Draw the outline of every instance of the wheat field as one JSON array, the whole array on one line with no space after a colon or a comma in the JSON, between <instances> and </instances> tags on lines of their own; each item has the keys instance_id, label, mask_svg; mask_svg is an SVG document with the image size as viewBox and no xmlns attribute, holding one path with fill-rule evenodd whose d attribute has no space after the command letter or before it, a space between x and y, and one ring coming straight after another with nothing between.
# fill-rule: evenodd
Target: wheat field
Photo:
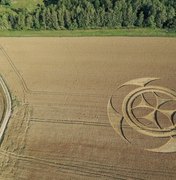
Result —
<instances>
[{"instance_id":1,"label":"wheat field","mask_svg":"<svg viewBox=\"0 0 176 180\"><path fill-rule=\"evenodd\" d=\"M104 37L40 38L34 38L0 38L0 73L9 89L13 103L12 113L1 144L0 151L0 179L4 180L8 179L25 180L40 180L95 179L155 179L163 180L176 178L175 165L176 167L175 153L158 153L150 152L124 142L119 135L115 132L110 123L107 114L107 104L109 99L113 92L119 85L132 79L147 77L156 77L161 79L157 82L163 86L176 90L176 40L173 38L150 38L120 37ZM0 118L2 114L1 108L3 104L2 98L0 95Z\"/></svg>"}]
</instances>

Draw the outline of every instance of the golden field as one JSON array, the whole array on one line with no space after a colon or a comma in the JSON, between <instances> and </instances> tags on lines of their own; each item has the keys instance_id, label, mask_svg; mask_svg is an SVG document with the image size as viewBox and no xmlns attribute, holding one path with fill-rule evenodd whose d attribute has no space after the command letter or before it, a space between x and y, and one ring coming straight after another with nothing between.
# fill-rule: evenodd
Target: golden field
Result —
<instances>
[{"instance_id":1,"label":"golden field","mask_svg":"<svg viewBox=\"0 0 176 180\"><path fill-rule=\"evenodd\" d=\"M133 79L147 77L157 77L161 79L157 82L165 87L171 88L176 90L176 40L172 38L101 37L92 37L88 38L84 37L76 38L0 38L0 73L3 77L12 95L13 105L12 115L9 121L0 149L0 179L4 180L9 179L41 180L94 179L155 179L163 180L176 178L175 166L176 168L175 153L155 153L144 150L126 143L121 138L112 128L107 115L107 104L110 97L117 86Z\"/></svg>"}]
</instances>

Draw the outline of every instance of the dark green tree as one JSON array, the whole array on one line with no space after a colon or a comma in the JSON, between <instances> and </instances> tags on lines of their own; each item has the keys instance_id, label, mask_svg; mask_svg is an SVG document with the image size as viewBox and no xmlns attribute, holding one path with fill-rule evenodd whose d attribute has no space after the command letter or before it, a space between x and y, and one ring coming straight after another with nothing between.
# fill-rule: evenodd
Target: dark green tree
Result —
<instances>
[{"instance_id":1,"label":"dark green tree","mask_svg":"<svg viewBox=\"0 0 176 180\"><path fill-rule=\"evenodd\" d=\"M31 14L28 14L26 17L26 24L25 22L26 26L26 29L31 30L29 29L33 29L33 18Z\"/></svg>"},{"instance_id":2,"label":"dark green tree","mask_svg":"<svg viewBox=\"0 0 176 180\"><path fill-rule=\"evenodd\" d=\"M140 15L138 16L136 25L140 27L143 27L144 17L144 15L142 11L138 14Z\"/></svg>"}]
</instances>

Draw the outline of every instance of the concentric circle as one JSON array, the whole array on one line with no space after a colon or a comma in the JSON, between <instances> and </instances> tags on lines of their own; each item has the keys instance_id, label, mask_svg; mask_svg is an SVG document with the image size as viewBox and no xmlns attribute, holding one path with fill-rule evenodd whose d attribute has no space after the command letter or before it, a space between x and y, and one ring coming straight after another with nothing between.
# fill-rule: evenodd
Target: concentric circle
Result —
<instances>
[{"instance_id":1,"label":"concentric circle","mask_svg":"<svg viewBox=\"0 0 176 180\"><path fill-rule=\"evenodd\" d=\"M132 111L132 107L134 102L136 98L142 94L146 93L155 92L164 94L168 96L174 100L176 100L176 95L175 91L166 88L155 86L148 86L150 87L146 87L138 88L133 91L126 96L123 102L122 107L123 115L127 122L132 128L141 133L149 136L158 137L170 137L176 135L176 126L173 125L173 126L166 128L160 129L148 127L145 125L144 125L137 120Z\"/></svg>"}]
</instances>

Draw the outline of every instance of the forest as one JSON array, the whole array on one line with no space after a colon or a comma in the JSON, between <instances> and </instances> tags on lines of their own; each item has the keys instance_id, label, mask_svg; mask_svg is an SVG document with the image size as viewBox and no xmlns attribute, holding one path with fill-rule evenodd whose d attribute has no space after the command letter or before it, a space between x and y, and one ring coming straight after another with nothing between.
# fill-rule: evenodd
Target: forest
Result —
<instances>
[{"instance_id":1,"label":"forest","mask_svg":"<svg viewBox=\"0 0 176 180\"><path fill-rule=\"evenodd\" d=\"M112 28L127 28L140 27L159 28L163 28L172 29L176 30L176 0L44 0L42 4L37 4L31 11L27 7L23 8L14 8L11 4L13 0L0 0L0 5L1 9L4 8L0 12L0 30L52 30L67 29L71 30L78 29L89 29Z\"/></svg>"}]
</instances>

